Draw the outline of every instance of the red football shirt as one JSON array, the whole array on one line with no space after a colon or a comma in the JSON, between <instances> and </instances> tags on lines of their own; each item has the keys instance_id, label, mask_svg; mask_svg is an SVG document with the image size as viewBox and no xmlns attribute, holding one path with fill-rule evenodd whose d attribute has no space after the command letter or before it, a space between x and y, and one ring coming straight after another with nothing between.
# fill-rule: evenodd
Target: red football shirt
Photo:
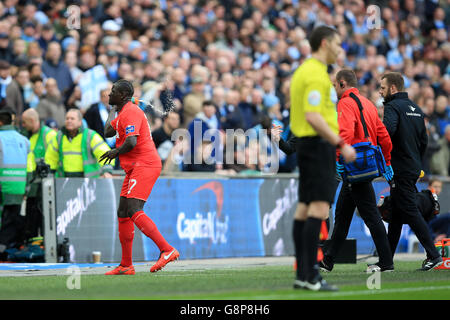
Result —
<instances>
[{"instance_id":1,"label":"red football shirt","mask_svg":"<svg viewBox=\"0 0 450 320\"><path fill-rule=\"evenodd\" d=\"M128 102L122 109L114 120L111 121L111 125L116 131L116 148L119 148L125 141L128 136L137 136L137 144L131 151L119 155L120 164L123 169L127 172L136 166L144 166L157 168L161 168L162 164L151 135L150 127L148 123L147 118L142 110L136 105L130 102Z\"/></svg>"}]
</instances>

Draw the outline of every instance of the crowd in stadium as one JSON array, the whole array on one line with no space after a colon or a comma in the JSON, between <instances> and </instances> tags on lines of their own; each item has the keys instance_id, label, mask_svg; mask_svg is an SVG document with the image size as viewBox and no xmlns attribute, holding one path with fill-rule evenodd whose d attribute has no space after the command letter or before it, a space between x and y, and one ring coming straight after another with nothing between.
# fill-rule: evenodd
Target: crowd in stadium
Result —
<instances>
[{"instance_id":1,"label":"crowd in stadium","mask_svg":"<svg viewBox=\"0 0 450 320\"><path fill-rule=\"evenodd\" d=\"M79 108L84 116L84 125L96 130L103 136L103 127L108 107L108 88L121 77L133 82L136 97L160 106L160 94L170 89L176 106L174 111L162 119L143 103L142 107L149 116L156 146L165 164L164 170L213 171L234 174L242 172L257 173L264 170L264 160L254 165L246 160L262 146L261 141L233 150L240 163L180 166L173 160L183 148L173 148L172 133L177 128L191 129L193 119L201 119L204 127L223 131L227 129L270 129L272 124L282 125L284 138L289 137L289 97L290 75L310 55L309 34L314 27L323 24L335 27L343 39L343 52L336 65L330 68L330 75L342 67L351 67L357 74L361 93L372 100L382 113L383 105L378 92L380 76L387 71L398 71L404 75L406 90L413 101L419 105L427 116L429 143L424 169L427 174L449 176L450 116L450 41L450 5L448 1L431 1L397 0L365 2L361 0L315 0L309 1L287 0L166 0L106 1L90 0L68 1L60 0L38 1L4 0L0 4L0 107L11 107L16 112L16 124L20 126L21 113L29 108L35 108L44 122L57 130L63 126L66 109ZM288 157L280 156L280 171L289 172L295 170L295 162ZM369 15L366 8L370 4L377 5L374 15ZM107 141L112 147L115 141Z\"/></svg>"}]
</instances>

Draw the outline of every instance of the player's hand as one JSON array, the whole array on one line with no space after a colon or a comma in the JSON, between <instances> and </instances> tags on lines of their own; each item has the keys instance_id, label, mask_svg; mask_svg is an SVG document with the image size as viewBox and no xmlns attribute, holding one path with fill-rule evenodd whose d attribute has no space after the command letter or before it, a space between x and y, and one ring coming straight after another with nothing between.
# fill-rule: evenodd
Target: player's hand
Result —
<instances>
[{"instance_id":1,"label":"player's hand","mask_svg":"<svg viewBox=\"0 0 450 320\"><path fill-rule=\"evenodd\" d=\"M283 130L281 130L281 126L273 124L271 130L271 136L272 138L275 142L279 142L280 141L280 137L281 133Z\"/></svg>"},{"instance_id":2,"label":"player's hand","mask_svg":"<svg viewBox=\"0 0 450 320\"><path fill-rule=\"evenodd\" d=\"M115 159L119 154L119 150L115 148L106 152L102 155L100 157L99 162L105 161L104 164L110 164L114 158Z\"/></svg>"},{"instance_id":3,"label":"player's hand","mask_svg":"<svg viewBox=\"0 0 450 320\"><path fill-rule=\"evenodd\" d=\"M350 145L349 144L345 144L341 149L341 154L344 158L345 162L348 163L352 162L356 160L356 152L354 148Z\"/></svg>"}]
</instances>

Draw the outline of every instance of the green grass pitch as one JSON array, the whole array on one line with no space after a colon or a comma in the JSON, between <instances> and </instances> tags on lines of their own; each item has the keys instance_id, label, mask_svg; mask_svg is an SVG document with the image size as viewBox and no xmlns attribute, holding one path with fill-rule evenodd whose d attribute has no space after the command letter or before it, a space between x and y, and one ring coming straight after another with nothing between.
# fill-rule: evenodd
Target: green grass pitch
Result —
<instances>
[{"instance_id":1,"label":"green grass pitch","mask_svg":"<svg viewBox=\"0 0 450 320\"><path fill-rule=\"evenodd\" d=\"M141 300L146 299L169 300L316 300L450 300L450 270L434 270L427 272L415 271L420 265L420 261L400 261L395 264L396 271L389 273L380 273L378 278L368 278L374 275L365 273L366 263L336 265L333 272L322 274L327 281L338 286L340 291L332 293L314 292L292 289L294 274L292 266L247 266L236 268L173 270L164 270L155 274L148 272L138 272L133 276L80 275L78 288L68 289L69 275L43 276L0 277L0 299L65 300L98 300L124 299Z\"/></svg>"}]
</instances>

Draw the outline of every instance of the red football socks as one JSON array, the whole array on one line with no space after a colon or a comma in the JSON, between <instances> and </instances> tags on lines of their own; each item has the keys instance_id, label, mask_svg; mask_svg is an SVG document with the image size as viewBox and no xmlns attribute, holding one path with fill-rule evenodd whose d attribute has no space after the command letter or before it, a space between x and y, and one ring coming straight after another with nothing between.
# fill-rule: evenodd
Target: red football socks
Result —
<instances>
[{"instance_id":1,"label":"red football socks","mask_svg":"<svg viewBox=\"0 0 450 320\"><path fill-rule=\"evenodd\" d=\"M132 249L134 234L134 226L133 221L129 218L122 218L118 218L119 239L121 244L122 250L122 255L121 266L127 267L132 265Z\"/></svg>"},{"instance_id":2,"label":"red football socks","mask_svg":"<svg viewBox=\"0 0 450 320\"><path fill-rule=\"evenodd\" d=\"M167 242L161 234L157 228L154 222L142 211L137 211L131 218L138 228L148 237L153 240L158 247L161 252L171 251L173 248Z\"/></svg>"}]
</instances>

